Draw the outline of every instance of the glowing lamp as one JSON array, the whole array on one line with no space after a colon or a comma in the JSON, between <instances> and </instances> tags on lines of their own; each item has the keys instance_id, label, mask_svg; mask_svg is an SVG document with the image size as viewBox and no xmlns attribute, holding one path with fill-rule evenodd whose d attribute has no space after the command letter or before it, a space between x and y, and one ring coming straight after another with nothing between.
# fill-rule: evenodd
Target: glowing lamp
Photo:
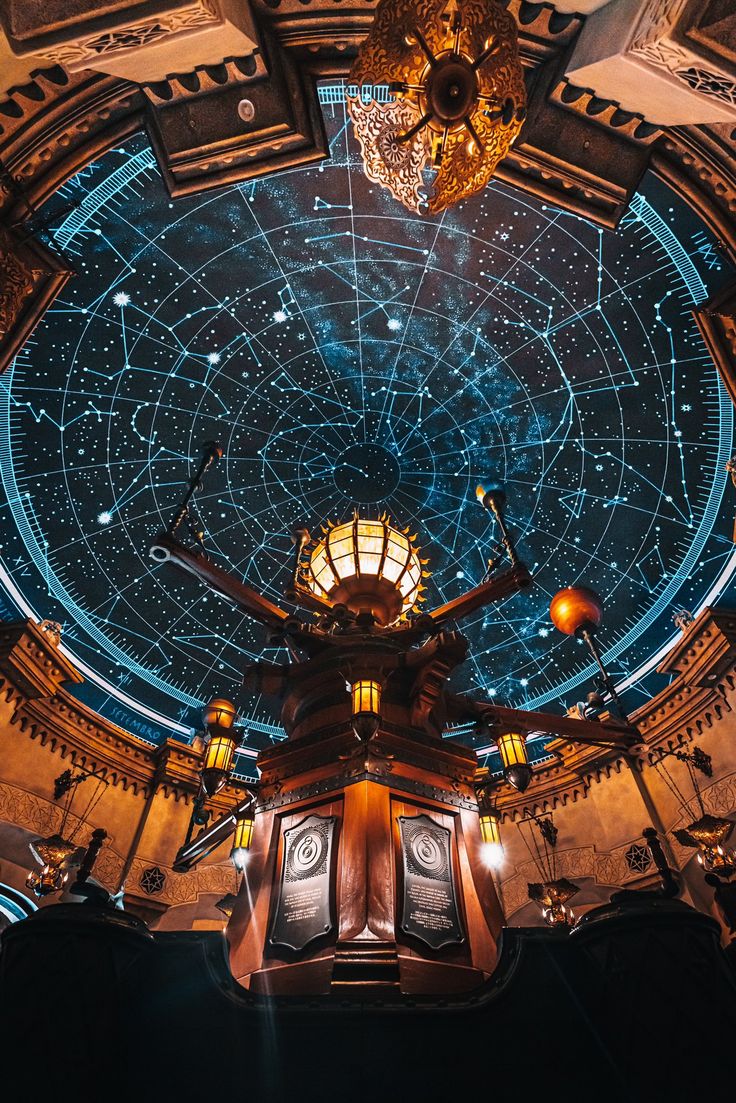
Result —
<instances>
[{"instance_id":1,"label":"glowing lamp","mask_svg":"<svg viewBox=\"0 0 736 1103\"><path fill-rule=\"evenodd\" d=\"M369 612L380 625L389 625L418 606L424 587L421 579L426 576L413 537L408 535L410 529L400 531L391 527L385 516L377 520L365 520L357 516L350 522L328 527L312 552L306 571L306 584L313 593L334 605L341 604L356 614Z\"/></svg>"},{"instance_id":2,"label":"glowing lamp","mask_svg":"<svg viewBox=\"0 0 736 1103\"><path fill-rule=\"evenodd\" d=\"M204 721L208 729L208 738L205 750L201 779L202 789L207 796L212 796L221 788L232 768L237 741L232 729L236 714L235 705L224 699L214 699L205 708L203 714Z\"/></svg>"},{"instance_id":3,"label":"glowing lamp","mask_svg":"<svg viewBox=\"0 0 736 1103\"><path fill-rule=\"evenodd\" d=\"M564 588L555 594L550 605L550 616L556 628L564 634L580 636L587 634L594 634L601 627L603 616L603 602L596 592L584 586Z\"/></svg>"},{"instance_id":4,"label":"glowing lamp","mask_svg":"<svg viewBox=\"0 0 736 1103\"><path fill-rule=\"evenodd\" d=\"M528 786L532 775L532 769L529 763L524 735L510 732L501 734L497 739L497 744L503 767L504 778L516 789L522 793Z\"/></svg>"},{"instance_id":5,"label":"glowing lamp","mask_svg":"<svg viewBox=\"0 0 736 1103\"><path fill-rule=\"evenodd\" d=\"M240 812L236 818L232 849L230 853L231 862L237 869L242 870L247 862L248 854L252 841L255 821L252 810Z\"/></svg>"},{"instance_id":6,"label":"glowing lamp","mask_svg":"<svg viewBox=\"0 0 736 1103\"><path fill-rule=\"evenodd\" d=\"M366 742L372 738L379 729L381 721L381 715L380 711L382 690L381 683L373 679L359 679L351 684L352 711L351 722L356 735L360 740Z\"/></svg>"},{"instance_id":7,"label":"glowing lamp","mask_svg":"<svg viewBox=\"0 0 736 1103\"><path fill-rule=\"evenodd\" d=\"M504 852L500 834L500 813L496 808L490 807L486 802L481 802L479 809L479 823L483 847L483 858L487 865L496 868L503 864Z\"/></svg>"},{"instance_id":8,"label":"glowing lamp","mask_svg":"<svg viewBox=\"0 0 736 1103\"><path fill-rule=\"evenodd\" d=\"M412 0L380 0L369 34L361 45L349 79L360 87L347 99L368 178L386 188L410 210L437 213L485 187L518 135L526 114L526 94L515 19L501 4L468 0L439 1L418 5ZM388 84L395 99L385 104L373 98L375 85ZM428 189L428 175L434 178Z\"/></svg>"},{"instance_id":9,"label":"glowing lamp","mask_svg":"<svg viewBox=\"0 0 736 1103\"><path fill-rule=\"evenodd\" d=\"M705 814L684 829L675 830L674 835L682 845L698 848L697 861L707 872L729 876L736 871L736 852L723 846L731 835L735 826L732 820Z\"/></svg>"},{"instance_id":10,"label":"glowing lamp","mask_svg":"<svg viewBox=\"0 0 736 1103\"><path fill-rule=\"evenodd\" d=\"M39 898L60 891L68 880L69 872L68 863L78 849L59 834L53 834L47 837L37 839L29 844L30 851L43 868L31 872L25 883Z\"/></svg>"},{"instance_id":11,"label":"glowing lamp","mask_svg":"<svg viewBox=\"0 0 736 1103\"><path fill-rule=\"evenodd\" d=\"M26 885L36 896L40 898L62 890L68 879L68 870L50 865L45 865L38 871L31 871L26 880Z\"/></svg>"},{"instance_id":12,"label":"glowing lamp","mask_svg":"<svg viewBox=\"0 0 736 1103\"><path fill-rule=\"evenodd\" d=\"M570 926L574 921L574 914L571 909L567 907L567 901L573 897L579 890L577 885L565 878L561 878L540 883L528 884L528 893L530 898L541 907L543 919L550 927Z\"/></svg>"}]
</instances>

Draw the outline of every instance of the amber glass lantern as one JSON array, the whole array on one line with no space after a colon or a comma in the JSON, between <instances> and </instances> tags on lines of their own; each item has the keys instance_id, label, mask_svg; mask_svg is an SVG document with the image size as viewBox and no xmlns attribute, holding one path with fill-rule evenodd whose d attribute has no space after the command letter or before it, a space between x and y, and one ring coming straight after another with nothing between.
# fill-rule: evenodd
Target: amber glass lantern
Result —
<instances>
[{"instance_id":1,"label":"amber glass lantern","mask_svg":"<svg viewBox=\"0 0 736 1103\"><path fill-rule=\"evenodd\" d=\"M231 702L224 699L214 699L204 708L203 717L209 736L205 749L201 779L203 792L208 796L212 796L221 788L232 768L237 740L232 728L237 714L235 707Z\"/></svg>"},{"instance_id":2,"label":"amber glass lantern","mask_svg":"<svg viewBox=\"0 0 736 1103\"><path fill-rule=\"evenodd\" d=\"M497 744L503 767L504 778L516 789L522 793L528 786L532 775L532 770L529 764L524 735L517 733L509 732L498 736Z\"/></svg>"},{"instance_id":3,"label":"amber glass lantern","mask_svg":"<svg viewBox=\"0 0 736 1103\"><path fill-rule=\"evenodd\" d=\"M363 678L355 681L351 685L352 711L351 723L358 738L363 741L368 741L379 730L381 719L381 683L374 679Z\"/></svg>"},{"instance_id":4,"label":"amber glass lantern","mask_svg":"<svg viewBox=\"0 0 736 1103\"><path fill-rule=\"evenodd\" d=\"M482 841L484 859L487 865L496 868L502 864L504 855L503 846L501 842L500 827L501 817L499 811L485 801L481 801L479 808L479 823Z\"/></svg>"},{"instance_id":5,"label":"amber glass lantern","mask_svg":"<svg viewBox=\"0 0 736 1103\"><path fill-rule=\"evenodd\" d=\"M306 584L313 593L335 605L342 604L355 613L369 612L381 626L391 624L416 607L423 589L422 578L427 577L409 529L401 531L391 527L386 516L375 520L360 519L357 514L351 522L328 527L312 552L306 572Z\"/></svg>"},{"instance_id":6,"label":"amber glass lantern","mask_svg":"<svg viewBox=\"0 0 736 1103\"><path fill-rule=\"evenodd\" d=\"M232 848L230 854L231 863L240 871L245 867L252 841L255 821L253 813L251 809L245 811L241 811L236 817Z\"/></svg>"}]
</instances>

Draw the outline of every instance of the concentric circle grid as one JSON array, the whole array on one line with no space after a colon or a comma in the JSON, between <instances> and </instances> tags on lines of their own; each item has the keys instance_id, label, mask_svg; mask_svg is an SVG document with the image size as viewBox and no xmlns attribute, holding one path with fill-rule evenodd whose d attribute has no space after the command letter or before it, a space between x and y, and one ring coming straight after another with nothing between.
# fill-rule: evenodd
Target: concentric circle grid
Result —
<instances>
[{"instance_id":1,"label":"concentric circle grid","mask_svg":"<svg viewBox=\"0 0 736 1103\"><path fill-rule=\"evenodd\" d=\"M24 547L15 573L4 554L5 576L38 609L40 580L24 585L31 560L45 585L48 612L66 613L69 645L113 692L181 724L198 701L238 679L242 664L264 653L261 631L207 594L147 560L147 543L172 514L187 466L208 438L222 439L227 457L197 500L215 560L277 598L288 573L290 524L346 517L354 505L335 487L335 465L352 443L378 442L395 456L403 474L395 496L375 504L418 531L433 563L432 603L447 600L481 579L494 533L474 499L475 482L500 477L509 490L509 515L538 581L532 598L512 598L467 624L475 649L463 680L516 704L541 705L587 681L592 670L574 645L551 635L546 609L554 588L579 578L600 586L608 598L608 657L628 651L623 677L661 646L668 608L688 585L702 595L728 567L731 556L718 548L704 577L689 581L686 566L711 542L723 486L716 473L731 447L732 409L685 312L708 290L691 256L644 195L637 199L618 238L496 186L452 215L425 222L403 214L361 177L340 104L332 116L333 160L325 166L173 205L164 200L148 150L125 149L112 171L102 163L99 206L87 199L87 222L75 212L65 239L89 269L16 365L7 397L7 431L30 441L40 425L51 464L19 452L2 464L6 490ZM63 320L75 329L64 355L66 382L58 415L41 405L38 364L64 341ZM252 731L279 732L266 702L245 700ZM639 455L642 444L657 461L651 476ZM91 273L95 255L103 261L104 281ZM649 555L656 568L648 576L640 568ZM89 447L95 462L80 462Z\"/></svg>"}]
</instances>

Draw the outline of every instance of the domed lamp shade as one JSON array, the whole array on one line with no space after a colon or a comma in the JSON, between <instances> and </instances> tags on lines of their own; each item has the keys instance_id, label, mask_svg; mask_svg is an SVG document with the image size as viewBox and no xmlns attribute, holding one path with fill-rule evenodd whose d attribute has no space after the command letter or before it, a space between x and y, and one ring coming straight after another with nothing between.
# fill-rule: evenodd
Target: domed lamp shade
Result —
<instances>
[{"instance_id":1,"label":"domed lamp shade","mask_svg":"<svg viewBox=\"0 0 736 1103\"><path fill-rule=\"evenodd\" d=\"M424 587L421 579L427 575L409 530L399 531L391 526L385 516L375 521L356 517L350 522L332 526L323 530L325 534L312 551L306 571L306 583L311 591L334 605L343 604L355 614L369 612L380 625L390 625L418 606Z\"/></svg>"},{"instance_id":2,"label":"domed lamp shade","mask_svg":"<svg viewBox=\"0 0 736 1103\"><path fill-rule=\"evenodd\" d=\"M557 592L550 603L550 616L555 627L564 634L571 635L595 634L602 624L603 616L603 602L597 593L588 587L580 586L571 586Z\"/></svg>"},{"instance_id":3,"label":"domed lamp shade","mask_svg":"<svg viewBox=\"0 0 736 1103\"><path fill-rule=\"evenodd\" d=\"M206 796L214 796L222 786L231 770L238 741L232 729L237 713L233 703L225 699L218 699L209 702L203 712L203 718L208 731L208 739L205 749L201 780L202 788Z\"/></svg>"},{"instance_id":4,"label":"domed lamp shade","mask_svg":"<svg viewBox=\"0 0 736 1103\"><path fill-rule=\"evenodd\" d=\"M529 784L532 776L532 769L529 763L525 740L524 736L518 733L504 733L497 738L497 744L503 767L504 778L515 788L521 792L525 791Z\"/></svg>"},{"instance_id":5,"label":"domed lamp shade","mask_svg":"<svg viewBox=\"0 0 736 1103\"><path fill-rule=\"evenodd\" d=\"M351 721L354 732L361 741L366 742L374 736L379 729L381 721L381 701L382 687L380 682L374 679L364 678L354 681L351 685L352 715Z\"/></svg>"}]
</instances>

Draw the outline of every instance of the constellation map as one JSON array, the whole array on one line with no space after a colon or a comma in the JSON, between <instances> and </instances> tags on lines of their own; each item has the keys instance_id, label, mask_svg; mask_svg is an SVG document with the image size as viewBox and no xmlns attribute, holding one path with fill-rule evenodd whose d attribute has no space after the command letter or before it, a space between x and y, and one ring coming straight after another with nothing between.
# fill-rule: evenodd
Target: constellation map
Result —
<instances>
[{"instance_id":1,"label":"constellation map","mask_svg":"<svg viewBox=\"0 0 736 1103\"><path fill-rule=\"evenodd\" d=\"M148 545L169 519L205 440L218 439L226 451L196 502L213 560L279 601L290 572L292 527L383 509L416 532L430 559L428 606L450 599L481 580L495 533L473 495L476 483L498 478L508 489L508 515L536 586L464 622L473 652L457 676L458 687L492 695L501 703L537 708L582 697L593 672L585 652L550 626L548 604L557 588L579 581L595 586L606 599L604 650L612 671L637 704L650 689L657 656L673 634L673 607L698 608L724 591L735 568L729 516L721 507L733 441L733 409L689 313L729 275L710 232L664 185L648 177L615 235L499 184L438 218L413 217L364 177L347 119L340 84L319 88L333 155L325 163L217 192L170 201L143 137L111 151L61 189L59 202L76 208L55 226L55 240L78 270L0 385L0 470L5 496L0 578L5 590L1 615L51 617L64 623L64 643L88 679L77 693L104 714L148 740L191 733L203 701L216 692L239 701L251 750L282 734L270 702L239 687L243 664L262 656L284 662L261 628L195 583L148 559Z\"/></svg>"}]
</instances>

